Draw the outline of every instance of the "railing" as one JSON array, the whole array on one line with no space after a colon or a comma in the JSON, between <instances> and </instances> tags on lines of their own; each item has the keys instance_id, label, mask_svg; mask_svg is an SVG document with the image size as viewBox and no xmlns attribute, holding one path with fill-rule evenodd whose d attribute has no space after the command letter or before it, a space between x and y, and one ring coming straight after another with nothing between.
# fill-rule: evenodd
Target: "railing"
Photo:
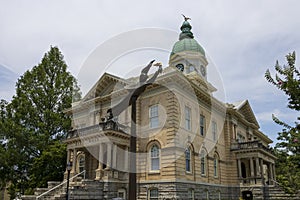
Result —
<instances>
[{"instance_id":1,"label":"railing","mask_svg":"<svg viewBox=\"0 0 300 200\"><path fill-rule=\"evenodd\" d=\"M100 123L95 125L89 126L82 128L71 130L68 132L67 139L76 137L80 137L95 133L99 132L100 131L112 130L121 132L126 133L130 132L129 131L129 127L121 124L113 120L107 120L109 121L100 122Z\"/></svg>"},{"instance_id":2,"label":"railing","mask_svg":"<svg viewBox=\"0 0 300 200\"><path fill-rule=\"evenodd\" d=\"M261 184L262 182L262 178L260 176L257 176L253 177L249 177L243 178L239 178L240 183L242 183L244 185L252 185Z\"/></svg>"},{"instance_id":3,"label":"railing","mask_svg":"<svg viewBox=\"0 0 300 200\"><path fill-rule=\"evenodd\" d=\"M85 174L86 170L85 170L81 172L68 179L64 181L60 184L54 187L47 191L36 197L36 199L39 199L44 196L60 187L67 183L68 181L72 180L77 177L83 174L84 176L84 180L85 178Z\"/></svg>"},{"instance_id":4,"label":"railing","mask_svg":"<svg viewBox=\"0 0 300 200\"><path fill-rule=\"evenodd\" d=\"M71 138L81 136L87 135L91 133L94 133L100 130L102 128L98 125L92 125L94 126L90 126L82 128L69 131L68 134L67 138Z\"/></svg>"},{"instance_id":5,"label":"railing","mask_svg":"<svg viewBox=\"0 0 300 200\"><path fill-rule=\"evenodd\" d=\"M239 142L231 144L231 150L236 151L234 150L239 150L256 149L262 149L272 154L273 154L273 151L268 147L262 144L261 142L257 141L252 141L248 142Z\"/></svg>"}]
</instances>

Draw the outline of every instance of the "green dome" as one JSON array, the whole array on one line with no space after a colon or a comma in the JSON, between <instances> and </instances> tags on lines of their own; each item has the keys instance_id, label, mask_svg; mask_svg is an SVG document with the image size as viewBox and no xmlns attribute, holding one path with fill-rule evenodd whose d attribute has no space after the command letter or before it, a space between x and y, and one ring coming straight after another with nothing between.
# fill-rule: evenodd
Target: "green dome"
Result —
<instances>
[{"instance_id":1,"label":"green dome","mask_svg":"<svg viewBox=\"0 0 300 200\"><path fill-rule=\"evenodd\" d=\"M189 51L201 53L204 57L205 56L205 52L204 50L194 38L193 34L191 31L192 27L188 21L186 20L185 20L182 25L180 29L181 29L181 32L179 36L179 41L177 41L174 45L172 49L171 56L177 53L185 51Z\"/></svg>"},{"instance_id":2,"label":"green dome","mask_svg":"<svg viewBox=\"0 0 300 200\"><path fill-rule=\"evenodd\" d=\"M184 39L177 41L174 45L171 53L171 57L174 54L185 51L189 51L201 53L204 57L205 56L205 52L204 50L195 39L191 38L184 38Z\"/></svg>"}]
</instances>

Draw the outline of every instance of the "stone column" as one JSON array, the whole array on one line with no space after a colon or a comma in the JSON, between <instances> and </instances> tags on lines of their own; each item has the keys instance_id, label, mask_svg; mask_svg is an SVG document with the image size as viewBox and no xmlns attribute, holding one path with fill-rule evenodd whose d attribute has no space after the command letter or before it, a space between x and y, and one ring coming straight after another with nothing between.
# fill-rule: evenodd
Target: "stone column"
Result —
<instances>
[{"instance_id":1,"label":"stone column","mask_svg":"<svg viewBox=\"0 0 300 200\"><path fill-rule=\"evenodd\" d=\"M273 183L273 171L272 164L270 163L268 164L269 178L269 185L272 185Z\"/></svg>"},{"instance_id":2,"label":"stone column","mask_svg":"<svg viewBox=\"0 0 300 200\"><path fill-rule=\"evenodd\" d=\"M98 168L94 171L96 172L96 176L95 180L99 180L101 179L101 175L103 168L102 170L103 155L104 151L103 150L103 144L101 143L99 144L98 159Z\"/></svg>"},{"instance_id":3,"label":"stone column","mask_svg":"<svg viewBox=\"0 0 300 200\"><path fill-rule=\"evenodd\" d=\"M260 167L261 179L262 185L265 185L264 175L263 164L263 159L260 159Z\"/></svg>"},{"instance_id":4,"label":"stone column","mask_svg":"<svg viewBox=\"0 0 300 200\"><path fill-rule=\"evenodd\" d=\"M72 168L71 173L76 174L76 170L77 158L77 149L75 148L73 149L73 153Z\"/></svg>"},{"instance_id":5,"label":"stone column","mask_svg":"<svg viewBox=\"0 0 300 200\"><path fill-rule=\"evenodd\" d=\"M124 150L124 169L126 173L128 170L128 162L129 156L128 158L129 150L127 146L126 146Z\"/></svg>"},{"instance_id":6,"label":"stone column","mask_svg":"<svg viewBox=\"0 0 300 200\"><path fill-rule=\"evenodd\" d=\"M272 164L273 176L273 178L276 182L276 177L275 164Z\"/></svg>"},{"instance_id":7,"label":"stone column","mask_svg":"<svg viewBox=\"0 0 300 200\"><path fill-rule=\"evenodd\" d=\"M242 176L241 163L241 159L237 159L238 163L238 178L240 179Z\"/></svg>"},{"instance_id":8,"label":"stone column","mask_svg":"<svg viewBox=\"0 0 300 200\"><path fill-rule=\"evenodd\" d=\"M113 148L112 161L112 166L115 170L117 167L117 145L115 144L113 144Z\"/></svg>"},{"instance_id":9,"label":"stone column","mask_svg":"<svg viewBox=\"0 0 300 200\"><path fill-rule=\"evenodd\" d=\"M255 167L256 165L255 169L256 167L255 174L255 184L259 183L257 181L259 180L257 180L260 175L259 163L259 159L257 156L255 159Z\"/></svg>"},{"instance_id":10,"label":"stone column","mask_svg":"<svg viewBox=\"0 0 300 200\"><path fill-rule=\"evenodd\" d=\"M259 158L257 157L255 158L256 164L256 176L257 178L260 174L259 163Z\"/></svg>"},{"instance_id":11,"label":"stone column","mask_svg":"<svg viewBox=\"0 0 300 200\"><path fill-rule=\"evenodd\" d=\"M107 170L111 168L112 164L112 153L111 155L112 151L112 145L109 141L107 144L107 169L106 167Z\"/></svg>"},{"instance_id":12,"label":"stone column","mask_svg":"<svg viewBox=\"0 0 300 200\"><path fill-rule=\"evenodd\" d=\"M250 165L250 183L253 184L254 182L254 178L253 180L254 176L254 170L253 159L251 158L249 159Z\"/></svg>"}]
</instances>

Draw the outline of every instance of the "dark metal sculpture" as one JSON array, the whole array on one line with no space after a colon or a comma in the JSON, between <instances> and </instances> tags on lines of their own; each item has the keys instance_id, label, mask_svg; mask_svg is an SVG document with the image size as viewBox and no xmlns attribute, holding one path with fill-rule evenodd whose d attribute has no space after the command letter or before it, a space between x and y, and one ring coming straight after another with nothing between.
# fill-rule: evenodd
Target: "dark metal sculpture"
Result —
<instances>
[{"instance_id":1,"label":"dark metal sculpture","mask_svg":"<svg viewBox=\"0 0 300 200\"><path fill-rule=\"evenodd\" d=\"M188 17L186 17L183 13L182 16L183 16L185 21L190 20L192 19Z\"/></svg>"},{"instance_id":2,"label":"dark metal sculpture","mask_svg":"<svg viewBox=\"0 0 300 200\"><path fill-rule=\"evenodd\" d=\"M138 98L146 89L146 87L154 83L154 82L158 76L162 71L162 63L157 63L153 64L155 60L152 60L141 72L139 79L139 83L132 88L128 88L127 90L129 94L119 103L111 108L107 112L107 116L100 125L106 125L103 127L107 127L107 125L113 123L112 125L115 129L119 129L113 125L117 125L117 123L114 119L114 116L118 116L122 112L131 105L131 124L130 147L130 151L131 153L129 162L130 166L129 179L129 186L128 199L132 200L136 200L136 193L137 189L136 182L136 102ZM149 80L148 73L152 66L158 66L158 69Z\"/></svg>"},{"instance_id":3,"label":"dark metal sculpture","mask_svg":"<svg viewBox=\"0 0 300 200\"><path fill-rule=\"evenodd\" d=\"M139 83L133 86L132 88L128 88L127 90L129 94L122 100L118 104L107 110L107 120L111 120L115 116L117 116L132 104L132 97L134 96L138 96L144 92L147 86L151 85L156 79L158 75L162 72L162 65L161 63L157 63L153 64L155 60L152 60L141 72L139 79ZM149 80L146 80L149 78L148 73L150 69L153 66L158 66L159 68Z\"/></svg>"}]
</instances>

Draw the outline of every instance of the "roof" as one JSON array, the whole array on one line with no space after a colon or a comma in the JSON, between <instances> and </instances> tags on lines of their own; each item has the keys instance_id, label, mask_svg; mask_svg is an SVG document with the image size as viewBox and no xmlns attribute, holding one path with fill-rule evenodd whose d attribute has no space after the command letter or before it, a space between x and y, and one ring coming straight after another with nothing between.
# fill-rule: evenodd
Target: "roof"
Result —
<instances>
[{"instance_id":1,"label":"roof","mask_svg":"<svg viewBox=\"0 0 300 200\"><path fill-rule=\"evenodd\" d=\"M251 123L252 123L258 126L259 128L259 125L254 114L252 109L248 101L249 100L244 100L240 101L237 102L233 103L232 103L234 107L235 111L236 110L245 117L245 119Z\"/></svg>"},{"instance_id":2,"label":"roof","mask_svg":"<svg viewBox=\"0 0 300 200\"><path fill-rule=\"evenodd\" d=\"M190 51L200 53L204 56L205 56L205 52L203 48L200 45L194 38L193 34L191 31L192 27L188 21L184 21L180 29L182 31L179 36L179 41L176 42L173 47L171 52L170 57L175 54L181 52L186 51Z\"/></svg>"}]
</instances>

